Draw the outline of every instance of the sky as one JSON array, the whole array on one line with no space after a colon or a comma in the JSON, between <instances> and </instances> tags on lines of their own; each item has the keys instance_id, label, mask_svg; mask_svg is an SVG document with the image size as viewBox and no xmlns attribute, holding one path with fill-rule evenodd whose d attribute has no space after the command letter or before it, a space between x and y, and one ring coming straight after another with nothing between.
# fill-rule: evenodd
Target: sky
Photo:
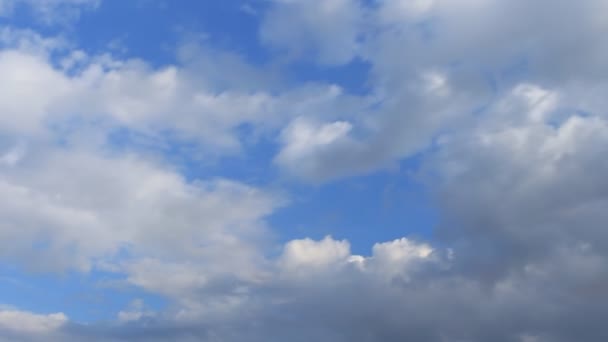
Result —
<instances>
[{"instance_id":1,"label":"sky","mask_svg":"<svg viewBox=\"0 0 608 342\"><path fill-rule=\"evenodd\" d=\"M608 341L608 226L608 62L608 2L603 0L251 0L194 1L140 0L0 0L0 341L143 341L528 342Z\"/></svg>"}]
</instances>

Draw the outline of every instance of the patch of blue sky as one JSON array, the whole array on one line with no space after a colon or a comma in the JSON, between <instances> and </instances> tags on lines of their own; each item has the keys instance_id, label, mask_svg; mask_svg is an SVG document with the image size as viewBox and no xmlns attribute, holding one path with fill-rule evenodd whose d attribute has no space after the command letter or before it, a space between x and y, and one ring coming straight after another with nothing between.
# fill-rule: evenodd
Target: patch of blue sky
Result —
<instances>
[{"instance_id":1,"label":"patch of blue sky","mask_svg":"<svg viewBox=\"0 0 608 342\"><path fill-rule=\"evenodd\" d=\"M97 271L93 271L89 273L67 272L63 274L32 273L12 265L0 264L0 304L40 313L47 313L62 312L75 321L83 323L115 320L118 312L126 309L134 299L142 300L148 310L160 310L164 308L167 301L161 297L141 290L135 287L126 285L122 275Z\"/></svg>"},{"instance_id":2,"label":"patch of blue sky","mask_svg":"<svg viewBox=\"0 0 608 342\"><path fill-rule=\"evenodd\" d=\"M367 176L349 178L317 187L302 186L292 189L291 193L295 194L292 205L277 211L269 220L281 240L286 241L291 239L309 237L318 240L329 234L337 239L346 239L350 242L353 253L366 255L370 254L373 243L393 240L406 236L413 238L428 239L432 237L434 227L437 221L437 214L424 184L413 176L420 165L420 157L414 157L402 161L399 170L380 171Z\"/></svg>"},{"instance_id":3,"label":"patch of blue sky","mask_svg":"<svg viewBox=\"0 0 608 342\"><path fill-rule=\"evenodd\" d=\"M268 58L266 50L261 47L257 38L259 19L256 15L241 10L242 1L229 0L227 1L202 1L196 2L174 1L104 1L95 12L84 12L73 33L78 43L90 51L105 52L109 48L126 57L142 58L154 66L161 66L175 63L175 45L186 40L201 38L205 42L217 48L242 54L252 63L264 63ZM106 25L109 21L113 25Z\"/></svg>"},{"instance_id":4,"label":"patch of blue sky","mask_svg":"<svg viewBox=\"0 0 608 342\"><path fill-rule=\"evenodd\" d=\"M322 66L312 62L303 60L292 63L287 70L288 77L300 82L326 83L338 85L347 93L362 96L370 94L372 86L369 82L370 63L359 58L355 58L347 64L338 66Z\"/></svg>"},{"instance_id":5,"label":"patch of blue sky","mask_svg":"<svg viewBox=\"0 0 608 342\"><path fill-rule=\"evenodd\" d=\"M92 54L111 52L122 57L142 58L155 67L175 63L175 46L184 40L195 37L205 37L205 41L216 47L245 54L248 60L261 63L268 60L268 53L259 43L257 36L260 17L243 9L243 2L238 0L192 2L176 1L104 1L94 10L81 10L78 20L72 20L65 23L51 24L43 20L28 6L17 3L10 16L0 17L0 24L9 25L14 28L32 29L47 36L62 36L67 38L76 46ZM263 6L263 1L255 6Z\"/></svg>"},{"instance_id":6,"label":"patch of blue sky","mask_svg":"<svg viewBox=\"0 0 608 342\"><path fill-rule=\"evenodd\" d=\"M175 51L175 45L192 39L219 50L232 52L237 54L253 65L265 65L273 62L279 57L273 49L268 49L260 43L258 36L261 12L251 12L243 8L254 8L242 1L230 0L222 1L183 2L179 1L165 2L128 2L106 1L96 11L84 12L71 34L80 47L93 54L105 52L109 49L119 56L143 59L155 67L178 63ZM314 63L298 60L283 66L286 70L285 76L294 82L321 82L339 85L351 93L361 94L370 90L367 81L369 64L359 59L355 59L346 65L331 67L318 66ZM267 4L263 2L255 2L255 11L261 11ZM104 25L110 21L113 25Z\"/></svg>"}]
</instances>

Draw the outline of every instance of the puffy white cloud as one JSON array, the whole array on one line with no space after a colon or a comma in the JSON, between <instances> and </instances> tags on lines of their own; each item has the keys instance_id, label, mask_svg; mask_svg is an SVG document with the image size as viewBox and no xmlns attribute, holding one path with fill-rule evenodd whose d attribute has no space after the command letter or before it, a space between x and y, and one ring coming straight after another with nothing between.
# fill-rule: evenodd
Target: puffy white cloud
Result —
<instances>
[{"instance_id":1,"label":"puffy white cloud","mask_svg":"<svg viewBox=\"0 0 608 342\"><path fill-rule=\"evenodd\" d=\"M0 55L0 70L5 76L2 81L3 90L0 100L0 127L15 132L40 132L40 126L45 118L45 114L53 109L55 99L64 97L70 93L70 84L60 73L50 68L46 61L39 57L25 54L14 51L2 51Z\"/></svg>"},{"instance_id":2,"label":"puffy white cloud","mask_svg":"<svg viewBox=\"0 0 608 342\"><path fill-rule=\"evenodd\" d=\"M334 116L355 106L349 96L340 96L340 89L331 85L309 85L273 94L273 81L266 79L265 73L255 69L235 55L213 51L193 44L185 44L178 53L181 63L154 69L141 59L120 60L108 55L90 56L81 50L74 49L61 39L45 38L30 31L4 29L0 36L7 46L0 51L0 70L5 76L0 82L0 86L7 89L0 97L0 130L15 135L50 136L49 128L66 125L94 123L102 141L105 134L118 127L124 127L153 139L162 139L159 135L168 133L179 140L197 143L199 148L209 154L237 153L242 145L239 127L250 125L257 136L277 130L286 120L299 115Z\"/></svg>"},{"instance_id":3,"label":"puffy white cloud","mask_svg":"<svg viewBox=\"0 0 608 342\"><path fill-rule=\"evenodd\" d=\"M342 152L346 153L350 149L357 149L356 143L350 139L348 135L353 126L349 123L344 121L339 121L323 124L319 124L303 118L297 118L284 129L281 136L284 145L282 149L275 159L275 163L292 174L302 178L312 180L329 178L333 176L327 164L331 162L330 158L334 158L338 153Z\"/></svg>"},{"instance_id":4,"label":"puffy white cloud","mask_svg":"<svg viewBox=\"0 0 608 342\"><path fill-rule=\"evenodd\" d=\"M250 186L222 179L190 182L171 169L136 157L105 157L93 155L90 151L39 149L32 147L16 164L1 166L0 188L5 195L0 205L0 211L5 218L1 225L2 246L0 255L43 270L72 268L87 270L99 259L111 260L113 255L124 249L135 255L196 260L200 263L210 263L205 267L208 272L218 272L225 267L242 267L244 271L256 253L255 241L265 228L262 219L283 202L281 198Z\"/></svg>"},{"instance_id":5,"label":"puffy white cloud","mask_svg":"<svg viewBox=\"0 0 608 342\"><path fill-rule=\"evenodd\" d=\"M350 255L350 247L348 241L337 241L328 236L318 242L309 239L289 241L286 245L281 260L281 266L289 271L306 270L309 268L324 268L339 263L345 263Z\"/></svg>"},{"instance_id":6,"label":"puffy white cloud","mask_svg":"<svg viewBox=\"0 0 608 342\"><path fill-rule=\"evenodd\" d=\"M403 238L389 242L383 243L378 243L373 246L373 255L376 257L387 261L399 263L406 262L411 259L428 257L432 252L432 248L426 245L418 245L404 238Z\"/></svg>"},{"instance_id":7,"label":"puffy white cloud","mask_svg":"<svg viewBox=\"0 0 608 342\"><path fill-rule=\"evenodd\" d=\"M12 308L4 308L0 307L0 339L4 341L12 340L15 341L32 341L52 338L56 338L59 330L68 323L68 318L62 313L55 313L44 315L19 310Z\"/></svg>"},{"instance_id":8,"label":"puffy white cloud","mask_svg":"<svg viewBox=\"0 0 608 342\"><path fill-rule=\"evenodd\" d=\"M425 70L420 72L413 78L399 84L399 88L392 89L385 94L371 95L363 101L362 105L368 102L368 107L349 117L350 120L322 121L322 118L296 118L282 131L281 138L282 148L275 158L277 165L295 177L313 183L321 183L343 177L365 174L380 168L391 167L397 160L426 148L432 138L443 129L460 121L473 107L472 95L453 88L451 77L458 76L435 70Z\"/></svg>"}]
</instances>

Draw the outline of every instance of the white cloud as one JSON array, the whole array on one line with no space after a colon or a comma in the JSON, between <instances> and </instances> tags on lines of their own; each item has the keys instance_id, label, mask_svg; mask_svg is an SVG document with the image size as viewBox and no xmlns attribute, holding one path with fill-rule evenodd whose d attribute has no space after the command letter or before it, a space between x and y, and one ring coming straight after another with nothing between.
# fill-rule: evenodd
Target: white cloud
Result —
<instances>
[{"instance_id":1,"label":"white cloud","mask_svg":"<svg viewBox=\"0 0 608 342\"><path fill-rule=\"evenodd\" d=\"M24 134L37 137L47 135L49 126L79 122L86 123L95 122L97 131L103 134L117 127L124 127L157 140L161 132L168 132L180 140L198 143L198 147L208 153L221 154L238 152L243 145L237 129L243 125L251 125L258 134L266 134L280 127L283 122L302 113L317 115L333 115L352 106L347 97L339 98L339 91L335 86L313 85L283 91L273 96L270 85L265 88L262 74L246 64L236 56L217 53L188 45L182 48L181 57L184 63L155 69L140 59L118 60L109 55L89 56L81 50L71 48L60 40L43 38L29 31L3 30L2 36L8 47L0 51L0 69L5 76L0 82L0 86L7 89L0 97L0 130L14 134ZM59 61L67 70L56 66L57 53L61 56Z\"/></svg>"},{"instance_id":2,"label":"white cloud","mask_svg":"<svg viewBox=\"0 0 608 342\"><path fill-rule=\"evenodd\" d=\"M282 148L275 158L275 163L294 177L313 183L321 183L343 177L365 174L380 168L387 168L402 157L410 155L424 149L438 132L466 117L473 104L471 95L464 91L453 89L451 77L458 77L436 70L425 70L416 74L415 78L403 81L398 88L392 89L385 94L371 96L362 101L360 112L350 116L351 120L323 121L318 118L311 119L304 117L294 119L281 133ZM367 102L368 108L362 107Z\"/></svg>"},{"instance_id":3,"label":"white cloud","mask_svg":"<svg viewBox=\"0 0 608 342\"><path fill-rule=\"evenodd\" d=\"M61 74L49 67L45 60L37 57L13 51L5 51L0 53L0 71L4 76L2 82L3 91L0 100L0 128L16 132L32 132L39 133L44 119L44 114L52 110L54 100L66 96L70 93L71 87L69 83Z\"/></svg>"},{"instance_id":4,"label":"white cloud","mask_svg":"<svg viewBox=\"0 0 608 342\"><path fill-rule=\"evenodd\" d=\"M530 101L538 101L535 111L527 114L540 123L548 111L574 108L602 115L604 103L602 92L606 87L604 61L608 53L601 41L608 32L608 25L597 18L606 5L601 1L571 2L567 1L530 3L525 1L406 1L393 0L370 3L354 1L338 2L345 8L333 16L335 23L349 28L328 29L313 20L307 20L309 12L323 12L317 2L278 2L272 8L264 24L280 34L294 28L309 39L286 39L274 42L288 49L311 45L315 51L326 51L325 46L339 46L352 43L357 36L357 49L351 51L371 65L368 81L371 93L360 115L348 120L352 132L356 132L355 143L346 148L324 148L288 163L284 156L289 144L279 153L280 165L296 177L315 182L366 173L389 166L394 162L425 150L441 132L461 128L475 119L474 115L518 83L536 84L536 90L550 88L551 94L534 93L535 89L523 87L516 91L527 92ZM566 29L559 18L566 18L577 23L575 30ZM336 121L326 119L317 124L319 128ZM366 20L350 20L351 13ZM301 165L317 165L306 169L300 169ZM555 92L560 92L560 98L555 97ZM341 61L347 63L352 56ZM280 20L274 17L281 12ZM333 34L338 31L350 34Z\"/></svg>"},{"instance_id":5,"label":"white cloud","mask_svg":"<svg viewBox=\"0 0 608 342\"><path fill-rule=\"evenodd\" d=\"M373 246L373 252L374 258L379 259L381 262L389 264L399 264L403 265L408 263L409 261L429 257L433 250L430 246L423 244L417 244L404 238L392 241L383 243L378 243Z\"/></svg>"},{"instance_id":6,"label":"white cloud","mask_svg":"<svg viewBox=\"0 0 608 342\"><path fill-rule=\"evenodd\" d=\"M0 186L5 195L0 207L4 219L1 232L3 244L0 255L9 258L15 257L32 267L43 269L57 269L72 268L87 270L99 259L109 259L123 248L140 255L196 260L210 262L205 268L210 272L229 266L247 265L256 248L249 243L256 240L259 231L263 231L263 217L271 213L282 201L279 197L239 183L220 179L206 181L188 182L176 172L154 163L133 157L104 157L91 155L89 151L71 151L37 150L32 147L18 165L1 170ZM240 252L226 254L226 249ZM31 250L32 244L40 246Z\"/></svg>"},{"instance_id":7,"label":"white cloud","mask_svg":"<svg viewBox=\"0 0 608 342\"><path fill-rule=\"evenodd\" d=\"M328 236L322 240L317 242L310 239L298 240L289 241L285 246L283 254L280 261L281 267L289 271L294 271L312 269L322 269L335 264L344 263L350 255L350 247L348 241L337 241Z\"/></svg>"},{"instance_id":8,"label":"white cloud","mask_svg":"<svg viewBox=\"0 0 608 342\"><path fill-rule=\"evenodd\" d=\"M318 177L320 178L324 177L323 173L328 169L324 156L334 156L337 150L352 149L356 148L355 143L348 136L352 126L349 122L339 121L323 124L319 124L303 118L297 118L287 127L282 131L281 138L284 146L275 159L275 163L292 174L307 179L313 180Z\"/></svg>"},{"instance_id":9,"label":"white cloud","mask_svg":"<svg viewBox=\"0 0 608 342\"><path fill-rule=\"evenodd\" d=\"M311 57L321 63L330 65L347 63L356 55L358 48L358 25L363 21L362 10L356 0L315 0L311 1L295 0L276 0L271 10L265 14L265 20L261 28L260 35L262 41L274 47L285 48L293 58Z\"/></svg>"},{"instance_id":10,"label":"white cloud","mask_svg":"<svg viewBox=\"0 0 608 342\"><path fill-rule=\"evenodd\" d=\"M62 313L54 313L46 315L35 314L30 312L11 309L0 309L0 336L7 335L28 336L33 337L37 336L45 338L57 331L68 322L68 318Z\"/></svg>"}]
</instances>

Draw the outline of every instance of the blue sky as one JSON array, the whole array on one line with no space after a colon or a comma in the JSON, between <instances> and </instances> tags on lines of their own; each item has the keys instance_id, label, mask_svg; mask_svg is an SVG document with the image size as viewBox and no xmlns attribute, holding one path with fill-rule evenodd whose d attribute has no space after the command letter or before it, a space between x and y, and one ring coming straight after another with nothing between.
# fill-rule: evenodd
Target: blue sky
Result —
<instances>
[{"instance_id":1,"label":"blue sky","mask_svg":"<svg viewBox=\"0 0 608 342\"><path fill-rule=\"evenodd\" d=\"M392 0L259 0L192 1L142 0L0 0L0 229L0 341L286 341L323 341L520 342L605 341L603 286L606 280L605 206L608 198L603 157L608 151L606 36L608 28L606 1ZM552 305L559 299L573 305Z\"/></svg>"}]
</instances>

